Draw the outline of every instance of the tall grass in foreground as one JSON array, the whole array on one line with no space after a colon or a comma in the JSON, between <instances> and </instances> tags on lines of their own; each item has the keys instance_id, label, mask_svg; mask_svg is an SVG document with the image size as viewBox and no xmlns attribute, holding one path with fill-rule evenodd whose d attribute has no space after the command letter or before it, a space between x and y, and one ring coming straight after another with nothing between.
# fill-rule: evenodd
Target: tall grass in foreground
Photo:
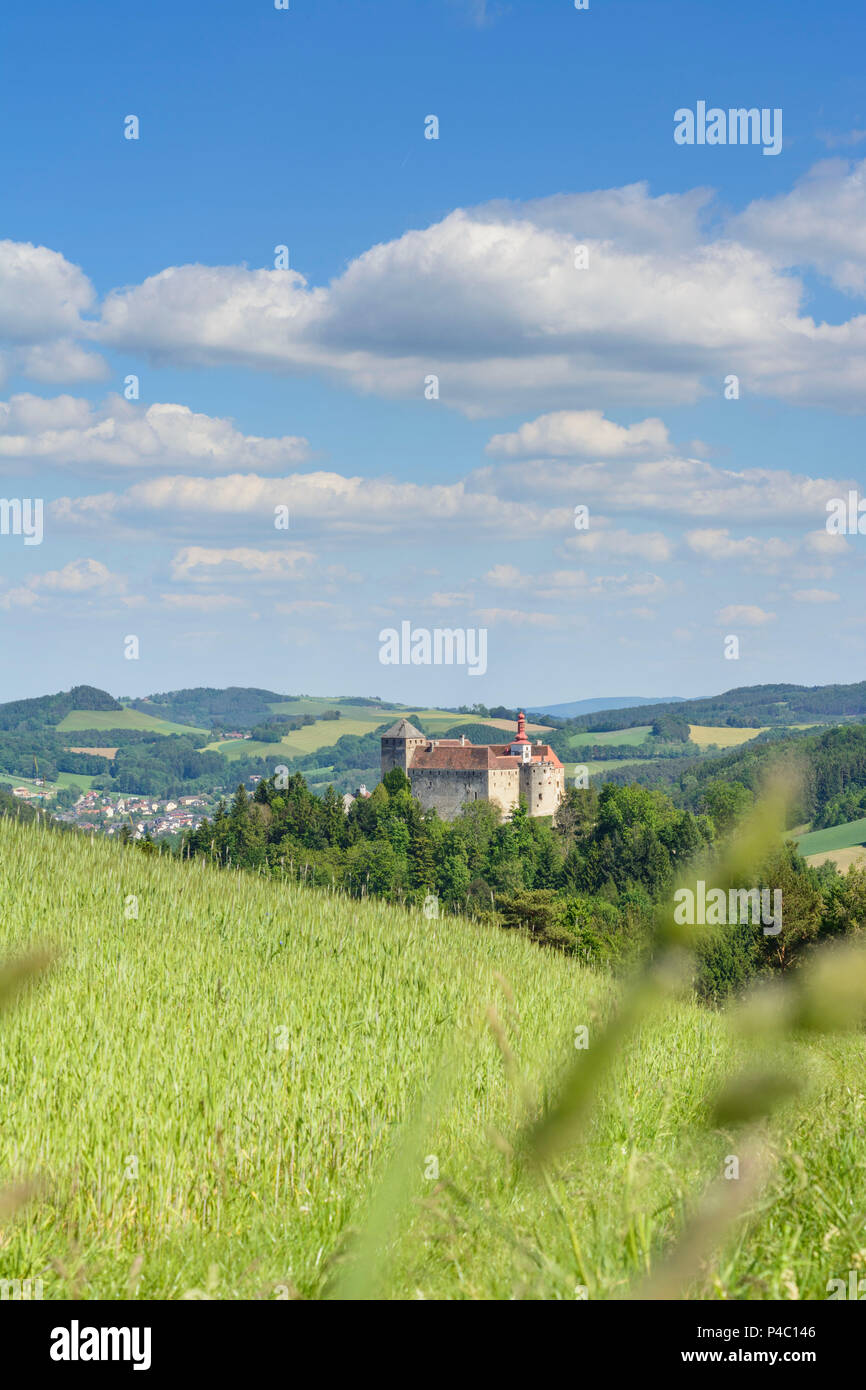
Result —
<instances>
[{"instance_id":1,"label":"tall grass in foreground","mask_svg":"<svg viewBox=\"0 0 866 1390\"><path fill-rule=\"evenodd\" d=\"M171 864L107 842L56 835L0 819L0 959L52 942L57 961L0 1020L0 1187L38 1181L39 1195L0 1223L0 1278L43 1278L46 1297L241 1298L348 1296L571 1299L584 1287L591 1298L622 1297L646 1280L664 1280L671 1248L683 1255L683 1229L699 1255L677 1274L697 1297L825 1298L827 1279L866 1266L863 1036L768 1030L760 1013L760 1041L655 979L653 1006L634 1010L576 1133L555 1124L570 1085L622 1004L623 986L519 937L452 918L432 920L376 902L361 903L197 864ZM761 1071L760 1091L773 1069L797 1076L803 1089L742 1140L743 1097L714 1114L713 1099L732 1075ZM694 1200L720 1178L729 1154L762 1171L735 1226ZM544 1166L530 1161L541 1135L552 1139ZM577 1057L574 1030L589 1028L590 1049Z\"/></svg>"}]
</instances>

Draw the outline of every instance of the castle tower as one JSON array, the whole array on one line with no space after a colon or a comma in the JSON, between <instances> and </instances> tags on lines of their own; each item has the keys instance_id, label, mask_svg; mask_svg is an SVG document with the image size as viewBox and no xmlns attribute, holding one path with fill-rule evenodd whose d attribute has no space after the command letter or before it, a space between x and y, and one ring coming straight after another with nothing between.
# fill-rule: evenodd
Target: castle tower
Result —
<instances>
[{"instance_id":1,"label":"castle tower","mask_svg":"<svg viewBox=\"0 0 866 1390\"><path fill-rule=\"evenodd\" d=\"M399 767L408 775L410 765L416 749L425 745L428 740L417 728L403 717L386 730L381 737L381 775L383 779L394 767Z\"/></svg>"},{"instance_id":2,"label":"castle tower","mask_svg":"<svg viewBox=\"0 0 866 1390\"><path fill-rule=\"evenodd\" d=\"M509 747L509 753L513 756L519 757L525 764L532 758L532 745L526 734L525 727L525 711L518 711L518 731L516 736Z\"/></svg>"}]
</instances>

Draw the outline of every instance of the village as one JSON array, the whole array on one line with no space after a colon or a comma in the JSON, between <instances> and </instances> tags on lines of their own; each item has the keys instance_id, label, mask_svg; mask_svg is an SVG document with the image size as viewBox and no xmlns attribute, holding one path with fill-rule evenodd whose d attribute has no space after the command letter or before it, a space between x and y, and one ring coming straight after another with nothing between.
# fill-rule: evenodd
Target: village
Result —
<instances>
[{"instance_id":1,"label":"village","mask_svg":"<svg viewBox=\"0 0 866 1390\"><path fill-rule=\"evenodd\" d=\"M204 793L172 799L160 798L144 795L110 793L96 790L83 791L71 805L63 809L53 804L53 787L44 792L24 786L12 787L13 795L36 807L46 807L54 820L92 832L96 831L110 837L119 835L125 825L133 840L176 835L198 827L204 819L213 815L220 798L212 793Z\"/></svg>"}]
</instances>

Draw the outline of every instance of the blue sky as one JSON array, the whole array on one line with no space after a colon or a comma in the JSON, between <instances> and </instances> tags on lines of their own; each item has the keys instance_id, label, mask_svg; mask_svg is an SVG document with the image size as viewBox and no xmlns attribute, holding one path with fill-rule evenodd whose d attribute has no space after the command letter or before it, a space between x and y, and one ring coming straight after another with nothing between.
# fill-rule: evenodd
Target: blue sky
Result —
<instances>
[{"instance_id":1,"label":"blue sky","mask_svg":"<svg viewBox=\"0 0 866 1390\"><path fill-rule=\"evenodd\" d=\"M863 403L866 398L866 127L862 5L594 0L581 12L567 0L292 1L288 12L261 2L69 6L51 1L3 16L0 165L0 496L45 499L43 543L0 534L0 699L90 682L121 694L224 683L446 703L550 702L613 693L706 693L749 682L858 680L864 675L863 536L829 537L825 501L862 482ZM489 669L381 665L379 632L406 619L417 627L486 628ZM673 112L697 105L782 109L784 147L676 145ZM574 532L576 504L590 506L590 530ZM289 531L274 530L274 506L289 506ZM275 246L289 246L290 271L274 269ZM139 376L140 399L122 399L127 375ZM140 139L123 139L126 115L139 116ZM589 268L573 268L574 245L588 246ZM740 399L724 399L727 375L739 376ZM439 376L439 400L423 397L428 374ZM427 115L439 117L439 139L423 138ZM138 660L123 657L128 634L139 636ZM739 660L724 657L728 636L739 638Z\"/></svg>"}]
</instances>

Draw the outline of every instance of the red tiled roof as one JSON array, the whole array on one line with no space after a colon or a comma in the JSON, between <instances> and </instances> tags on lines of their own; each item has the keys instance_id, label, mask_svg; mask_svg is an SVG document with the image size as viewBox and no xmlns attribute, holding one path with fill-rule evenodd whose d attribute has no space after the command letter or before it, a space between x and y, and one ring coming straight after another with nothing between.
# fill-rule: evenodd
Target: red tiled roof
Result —
<instances>
[{"instance_id":1,"label":"red tiled roof","mask_svg":"<svg viewBox=\"0 0 866 1390\"><path fill-rule=\"evenodd\" d=\"M522 764L522 758L510 753L511 744L497 745L461 745L460 740L440 740L421 749L417 749L410 763L410 770L461 770L518 769ZM549 762L555 767L562 767L561 761L549 745L533 745L532 763Z\"/></svg>"}]
</instances>

